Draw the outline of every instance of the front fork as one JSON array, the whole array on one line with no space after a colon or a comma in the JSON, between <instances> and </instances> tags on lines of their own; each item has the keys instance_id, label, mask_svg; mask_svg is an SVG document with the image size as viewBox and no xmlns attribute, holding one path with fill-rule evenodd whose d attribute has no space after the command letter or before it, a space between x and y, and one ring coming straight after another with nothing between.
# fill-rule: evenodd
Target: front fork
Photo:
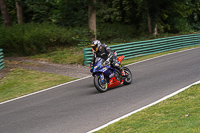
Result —
<instances>
[{"instance_id":1,"label":"front fork","mask_svg":"<svg viewBox=\"0 0 200 133\"><path fill-rule=\"evenodd\" d=\"M101 82L104 83L104 78L105 80L103 73L101 73L100 76Z\"/></svg>"}]
</instances>

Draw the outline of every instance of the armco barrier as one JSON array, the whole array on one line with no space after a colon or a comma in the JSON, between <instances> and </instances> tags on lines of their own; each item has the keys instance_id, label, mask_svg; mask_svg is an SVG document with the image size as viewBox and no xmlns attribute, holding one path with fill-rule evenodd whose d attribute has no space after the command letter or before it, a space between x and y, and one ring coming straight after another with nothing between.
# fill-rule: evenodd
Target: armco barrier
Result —
<instances>
[{"instance_id":1,"label":"armco barrier","mask_svg":"<svg viewBox=\"0 0 200 133\"><path fill-rule=\"evenodd\" d=\"M3 57L3 49L0 49L0 71L3 67L4 69L4 64L3 59L4 55Z\"/></svg>"},{"instance_id":2,"label":"armco barrier","mask_svg":"<svg viewBox=\"0 0 200 133\"><path fill-rule=\"evenodd\" d=\"M138 57L151 54L167 51L185 47L197 45L200 45L200 34L191 34L189 35L183 35L170 37L155 39L151 40L134 42L116 45L110 46L112 50L117 52L118 56L124 55L126 60L131 58ZM91 48L85 48L84 50L83 48L84 56L84 65L89 66L90 63L93 56Z\"/></svg>"}]
</instances>

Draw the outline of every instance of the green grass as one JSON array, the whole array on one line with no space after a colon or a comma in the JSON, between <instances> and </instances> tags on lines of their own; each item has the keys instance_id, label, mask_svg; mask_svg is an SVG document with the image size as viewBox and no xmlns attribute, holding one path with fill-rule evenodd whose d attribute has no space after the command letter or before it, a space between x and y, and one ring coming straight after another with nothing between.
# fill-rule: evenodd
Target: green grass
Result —
<instances>
[{"instance_id":1,"label":"green grass","mask_svg":"<svg viewBox=\"0 0 200 133\"><path fill-rule=\"evenodd\" d=\"M31 56L31 58L42 60L50 61L50 62L62 64L70 64L83 65L84 63L84 61L83 50L78 49L75 47L68 47L64 48L57 48L57 50L56 51L43 54L35 55L36 56Z\"/></svg>"},{"instance_id":2,"label":"green grass","mask_svg":"<svg viewBox=\"0 0 200 133\"><path fill-rule=\"evenodd\" d=\"M200 85L195 85L179 94L172 97L153 106L136 113L109 126L99 131L96 132L99 133L199 133L200 131L200 94Z\"/></svg>"},{"instance_id":3,"label":"green grass","mask_svg":"<svg viewBox=\"0 0 200 133\"><path fill-rule=\"evenodd\" d=\"M67 82L73 80L72 78L64 76L48 73L41 72L23 69L19 68L14 68L16 69L12 69L10 73L7 76L0 80L0 102L2 102L11 99L27 94L34 92L51 87L59 84Z\"/></svg>"}]
</instances>

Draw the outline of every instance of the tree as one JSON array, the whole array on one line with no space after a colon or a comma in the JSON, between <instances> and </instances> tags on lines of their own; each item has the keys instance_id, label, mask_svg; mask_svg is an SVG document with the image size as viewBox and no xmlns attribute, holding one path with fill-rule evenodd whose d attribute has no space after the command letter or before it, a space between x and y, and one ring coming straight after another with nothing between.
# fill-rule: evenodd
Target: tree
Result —
<instances>
[{"instance_id":1,"label":"tree","mask_svg":"<svg viewBox=\"0 0 200 133\"><path fill-rule=\"evenodd\" d=\"M4 19L4 22L5 26L10 27L12 27L12 25L9 14L7 8L7 6L4 0L0 0L0 6L2 15Z\"/></svg>"},{"instance_id":2,"label":"tree","mask_svg":"<svg viewBox=\"0 0 200 133\"><path fill-rule=\"evenodd\" d=\"M93 41L97 39L96 32L96 0L91 0L93 1L89 1L88 6L88 24L89 32L91 36L91 40Z\"/></svg>"},{"instance_id":3,"label":"tree","mask_svg":"<svg viewBox=\"0 0 200 133\"><path fill-rule=\"evenodd\" d=\"M19 24L23 24L24 23L23 16L22 2L22 1L15 0L16 4L17 13L18 23Z\"/></svg>"},{"instance_id":4,"label":"tree","mask_svg":"<svg viewBox=\"0 0 200 133\"><path fill-rule=\"evenodd\" d=\"M152 28L151 17L149 11L149 9L147 9L147 14L148 28L148 33L149 35L152 34Z\"/></svg>"},{"instance_id":5,"label":"tree","mask_svg":"<svg viewBox=\"0 0 200 133\"><path fill-rule=\"evenodd\" d=\"M148 33L149 35L153 34L154 35L158 35L157 23L158 23L159 16L159 12L161 7L160 6L160 1L156 0L144 0L144 6L146 10L147 17Z\"/></svg>"}]
</instances>

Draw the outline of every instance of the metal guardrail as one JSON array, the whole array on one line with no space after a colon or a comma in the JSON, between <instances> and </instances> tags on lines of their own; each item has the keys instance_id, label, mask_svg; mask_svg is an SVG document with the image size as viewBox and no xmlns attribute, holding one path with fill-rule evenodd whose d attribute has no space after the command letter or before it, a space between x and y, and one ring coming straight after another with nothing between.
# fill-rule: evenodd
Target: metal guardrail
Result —
<instances>
[{"instance_id":1,"label":"metal guardrail","mask_svg":"<svg viewBox=\"0 0 200 133\"><path fill-rule=\"evenodd\" d=\"M4 62L3 56L4 58L3 53L3 49L0 49L0 71L3 67L4 69L4 63L3 60Z\"/></svg>"},{"instance_id":2,"label":"metal guardrail","mask_svg":"<svg viewBox=\"0 0 200 133\"><path fill-rule=\"evenodd\" d=\"M183 35L170 37L155 39L151 40L134 42L116 45L110 46L112 50L117 52L118 56L124 55L126 60L131 58L138 57L151 54L167 51L181 48L190 46L199 45L200 45L200 34L190 34L188 35ZM92 56L93 58L92 49L90 48L85 48L84 50L83 48L84 56L84 65L89 66L89 65L91 62Z\"/></svg>"}]
</instances>

